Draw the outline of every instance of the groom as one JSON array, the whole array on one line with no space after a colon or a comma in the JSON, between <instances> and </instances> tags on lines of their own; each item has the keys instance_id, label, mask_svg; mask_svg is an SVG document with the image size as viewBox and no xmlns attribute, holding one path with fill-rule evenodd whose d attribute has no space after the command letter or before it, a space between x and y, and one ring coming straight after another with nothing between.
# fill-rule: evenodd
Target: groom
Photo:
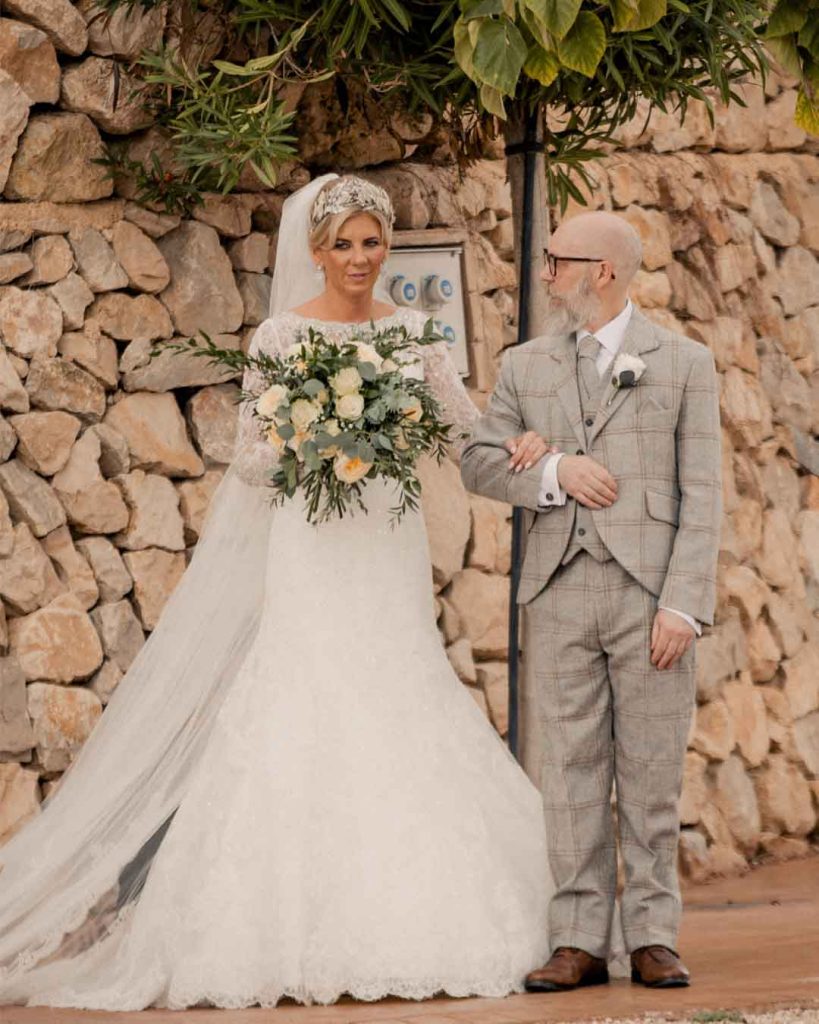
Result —
<instances>
[{"instance_id":1,"label":"groom","mask_svg":"<svg viewBox=\"0 0 819 1024\"><path fill-rule=\"evenodd\" d=\"M675 951L681 908L676 868L682 766L694 701L694 637L713 616L721 508L718 388L712 355L702 345L649 322L628 298L628 288L641 263L641 240L627 222L608 212L589 212L564 222L552 235L542 275L550 303L544 335L505 353L496 390L461 459L462 476L468 490L525 508L527 546L517 600L523 607L521 750L522 764L542 793L555 893L550 908L551 959L525 979L528 991L556 991L606 982L617 878L615 828L611 805L612 781L616 783L617 829L625 874L621 919L634 981L657 988L688 985L688 974ZM560 449L531 466L524 440L510 458L504 440L525 430Z\"/></svg>"}]
</instances>

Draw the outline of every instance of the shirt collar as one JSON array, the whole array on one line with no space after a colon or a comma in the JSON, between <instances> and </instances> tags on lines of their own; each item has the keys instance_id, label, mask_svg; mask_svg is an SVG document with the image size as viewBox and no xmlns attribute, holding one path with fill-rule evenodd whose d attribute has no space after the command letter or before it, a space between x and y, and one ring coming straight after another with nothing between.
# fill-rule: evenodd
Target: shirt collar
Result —
<instances>
[{"instance_id":1,"label":"shirt collar","mask_svg":"<svg viewBox=\"0 0 819 1024\"><path fill-rule=\"evenodd\" d=\"M599 342L612 356L616 355L622 344L634 308L632 301L628 298L625 307L618 315L598 329L593 335ZM578 343L584 337L592 333L585 328L581 328L576 333L576 339Z\"/></svg>"}]
</instances>

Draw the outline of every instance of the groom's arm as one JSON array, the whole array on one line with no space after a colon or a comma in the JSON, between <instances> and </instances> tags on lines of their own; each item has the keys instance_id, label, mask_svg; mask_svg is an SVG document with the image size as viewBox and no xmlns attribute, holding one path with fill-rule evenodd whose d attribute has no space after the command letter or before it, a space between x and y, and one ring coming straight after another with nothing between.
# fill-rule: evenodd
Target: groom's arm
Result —
<instances>
[{"instance_id":1,"label":"groom's arm","mask_svg":"<svg viewBox=\"0 0 819 1024\"><path fill-rule=\"evenodd\" d=\"M518 436L527 429L521 411L514 382L513 363L510 352L503 357L499 378L486 412L478 419L461 457L461 472L463 483L469 491L507 503L542 512L547 510L539 501L542 494L543 476L542 462L518 473L509 468L509 452L504 445L509 438Z\"/></svg>"},{"instance_id":2,"label":"groom's arm","mask_svg":"<svg viewBox=\"0 0 819 1024\"><path fill-rule=\"evenodd\" d=\"M683 395L677 429L677 450L678 480L681 496L678 528L664 585L659 600L659 606L682 611L701 622L712 624L716 591L716 572L721 522L721 444L718 380L711 352L701 346L696 346Z\"/></svg>"}]
</instances>

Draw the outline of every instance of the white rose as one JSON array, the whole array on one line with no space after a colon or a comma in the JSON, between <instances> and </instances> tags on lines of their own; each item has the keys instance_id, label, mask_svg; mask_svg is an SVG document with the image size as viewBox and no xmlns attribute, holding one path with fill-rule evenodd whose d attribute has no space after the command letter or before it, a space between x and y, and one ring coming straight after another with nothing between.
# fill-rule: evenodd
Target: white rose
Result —
<instances>
[{"instance_id":1,"label":"white rose","mask_svg":"<svg viewBox=\"0 0 819 1024\"><path fill-rule=\"evenodd\" d=\"M340 481L350 484L355 483L364 477L372 467L372 463L366 463L358 456L350 457L340 453L336 458L333 468L336 476Z\"/></svg>"},{"instance_id":2,"label":"white rose","mask_svg":"<svg viewBox=\"0 0 819 1024\"><path fill-rule=\"evenodd\" d=\"M334 377L331 382L332 387L337 395L346 395L355 393L359 390L363 382L358 370L354 367L344 367Z\"/></svg>"},{"instance_id":3,"label":"white rose","mask_svg":"<svg viewBox=\"0 0 819 1024\"><path fill-rule=\"evenodd\" d=\"M402 412L404 417L418 423L423 416L423 408L419 399L415 398L411 398L402 408Z\"/></svg>"},{"instance_id":4,"label":"white rose","mask_svg":"<svg viewBox=\"0 0 819 1024\"><path fill-rule=\"evenodd\" d=\"M381 357L373 346L359 341L356 345L358 359L362 362L367 362L373 364L377 371L382 365L383 361Z\"/></svg>"},{"instance_id":5,"label":"white rose","mask_svg":"<svg viewBox=\"0 0 819 1024\"><path fill-rule=\"evenodd\" d=\"M339 417L343 419L352 420L358 419L362 414L364 407L364 397L358 393L349 393L343 394L336 400L336 411Z\"/></svg>"},{"instance_id":6,"label":"white rose","mask_svg":"<svg viewBox=\"0 0 819 1024\"><path fill-rule=\"evenodd\" d=\"M341 432L341 428L336 419L332 418L327 420L323 425L323 430L332 436L336 436Z\"/></svg>"},{"instance_id":7,"label":"white rose","mask_svg":"<svg viewBox=\"0 0 819 1024\"><path fill-rule=\"evenodd\" d=\"M259 396L256 402L256 411L261 416L270 419L274 417L276 410L288 396L289 392L283 385L274 384Z\"/></svg>"},{"instance_id":8,"label":"white rose","mask_svg":"<svg viewBox=\"0 0 819 1024\"><path fill-rule=\"evenodd\" d=\"M318 418L320 411L316 404L305 399L298 399L293 404L291 408L290 419L297 432L303 432Z\"/></svg>"},{"instance_id":9,"label":"white rose","mask_svg":"<svg viewBox=\"0 0 819 1024\"><path fill-rule=\"evenodd\" d=\"M329 394L326 389L322 388L316 395L314 399L318 406L323 406L327 404L329 400Z\"/></svg>"},{"instance_id":10,"label":"white rose","mask_svg":"<svg viewBox=\"0 0 819 1024\"><path fill-rule=\"evenodd\" d=\"M391 359L384 359L381 365L381 372L385 374L395 372L399 370L399 366L396 362Z\"/></svg>"}]
</instances>

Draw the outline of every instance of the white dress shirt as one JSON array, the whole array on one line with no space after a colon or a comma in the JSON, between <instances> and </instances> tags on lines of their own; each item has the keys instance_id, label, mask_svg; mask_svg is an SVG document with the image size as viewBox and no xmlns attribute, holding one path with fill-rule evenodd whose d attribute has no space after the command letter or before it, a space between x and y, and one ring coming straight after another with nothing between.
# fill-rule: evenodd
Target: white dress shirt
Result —
<instances>
[{"instance_id":1,"label":"white dress shirt","mask_svg":"<svg viewBox=\"0 0 819 1024\"><path fill-rule=\"evenodd\" d=\"M622 344L633 310L632 300L627 300L626 306L618 315L594 332L594 336L600 344L600 350L596 360L597 373L602 378L613 362ZM544 465L538 502L543 507L566 504L567 495L558 482L557 471L560 460L565 453L556 453L547 458ZM701 635L701 624L687 614L675 609L664 609L680 616L694 628L697 635ZM592 332L584 328L576 331L576 343Z\"/></svg>"}]
</instances>

